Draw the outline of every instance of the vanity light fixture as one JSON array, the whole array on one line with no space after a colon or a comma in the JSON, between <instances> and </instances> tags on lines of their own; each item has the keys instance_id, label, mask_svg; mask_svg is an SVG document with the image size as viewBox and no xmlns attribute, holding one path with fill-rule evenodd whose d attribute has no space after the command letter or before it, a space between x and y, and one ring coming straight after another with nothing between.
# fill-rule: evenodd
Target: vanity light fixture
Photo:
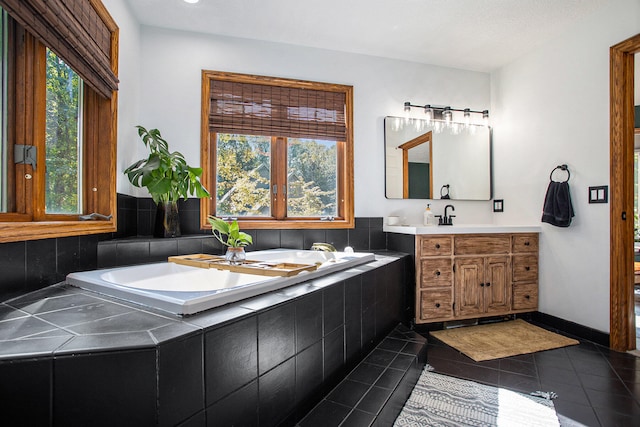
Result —
<instances>
[{"instance_id":1,"label":"vanity light fixture","mask_svg":"<svg viewBox=\"0 0 640 427\"><path fill-rule=\"evenodd\" d=\"M471 123L471 114L482 114L483 125L489 126L489 110L472 110L469 108L460 109L447 106L433 106L429 104L423 105L415 105L408 101L404 102L404 103L404 111L407 116L410 112L412 107L424 109L425 119L428 121L440 119L444 121L448 127L453 123L453 112L462 112L464 118L463 122L467 128Z\"/></svg>"}]
</instances>

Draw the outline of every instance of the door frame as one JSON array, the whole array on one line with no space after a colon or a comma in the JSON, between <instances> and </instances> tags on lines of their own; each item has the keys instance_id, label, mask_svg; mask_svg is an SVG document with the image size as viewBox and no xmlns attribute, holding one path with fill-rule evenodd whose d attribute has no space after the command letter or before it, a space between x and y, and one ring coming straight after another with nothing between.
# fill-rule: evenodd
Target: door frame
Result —
<instances>
[{"instance_id":1,"label":"door frame","mask_svg":"<svg viewBox=\"0 0 640 427\"><path fill-rule=\"evenodd\" d=\"M636 349L635 333L633 248L634 226L633 220L634 198L634 160L634 54L640 52L640 33L610 48L610 225L610 348L619 351Z\"/></svg>"},{"instance_id":2,"label":"door frame","mask_svg":"<svg viewBox=\"0 0 640 427\"><path fill-rule=\"evenodd\" d=\"M429 158L429 192L430 198L434 198L433 191L433 158L432 149L433 145L432 136L433 131L429 131L396 147L402 150L403 161L403 198L408 200L409 196L409 149L417 147L425 143L429 144L428 152Z\"/></svg>"}]
</instances>

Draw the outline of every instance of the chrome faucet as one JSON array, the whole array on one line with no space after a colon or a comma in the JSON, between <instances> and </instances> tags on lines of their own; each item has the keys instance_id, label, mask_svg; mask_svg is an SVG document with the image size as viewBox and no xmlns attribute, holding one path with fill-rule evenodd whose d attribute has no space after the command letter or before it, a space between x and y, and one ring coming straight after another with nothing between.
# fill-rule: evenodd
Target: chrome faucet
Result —
<instances>
[{"instance_id":1,"label":"chrome faucet","mask_svg":"<svg viewBox=\"0 0 640 427\"><path fill-rule=\"evenodd\" d=\"M454 206L449 204L445 206L444 212L444 216L439 218L439 225L453 225L453 220L451 219L455 217L455 215L448 215L448 208L451 208L452 211L456 211L455 210Z\"/></svg>"}]
</instances>

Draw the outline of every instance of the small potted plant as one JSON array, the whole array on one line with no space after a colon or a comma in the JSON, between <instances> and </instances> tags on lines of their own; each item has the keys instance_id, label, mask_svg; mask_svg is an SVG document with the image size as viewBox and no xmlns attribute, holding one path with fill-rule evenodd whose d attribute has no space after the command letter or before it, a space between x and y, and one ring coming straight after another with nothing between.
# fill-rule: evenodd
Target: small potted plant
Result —
<instances>
[{"instance_id":1,"label":"small potted plant","mask_svg":"<svg viewBox=\"0 0 640 427\"><path fill-rule=\"evenodd\" d=\"M154 232L154 237L176 237L181 235L179 221L177 202L181 197L186 200L189 195L195 194L198 198L209 197L209 192L202 185L199 179L202 173L202 169L189 166L181 153L176 151L170 153L167 141L163 139L158 129L148 130L141 126L136 126L138 133L144 144L149 150L149 156L136 162L128 167L124 172L132 184L137 187L146 187L157 206L156 218Z\"/></svg>"},{"instance_id":2,"label":"small potted plant","mask_svg":"<svg viewBox=\"0 0 640 427\"><path fill-rule=\"evenodd\" d=\"M231 265L239 265L243 263L246 258L244 247L253 243L251 235L240 231L238 222L235 220L230 223L214 216L208 216L208 221L212 227L212 233L214 237L227 247L225 258Z\"/></svg>"}]
</instances>

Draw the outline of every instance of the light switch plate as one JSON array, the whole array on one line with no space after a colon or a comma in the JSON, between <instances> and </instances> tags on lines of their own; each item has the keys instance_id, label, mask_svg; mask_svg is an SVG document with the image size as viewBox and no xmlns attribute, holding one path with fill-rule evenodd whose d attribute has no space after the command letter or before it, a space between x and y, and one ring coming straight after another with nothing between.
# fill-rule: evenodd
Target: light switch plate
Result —
<instances>
[{"instance_id":1,"label":"light switch plate","mask_svg":"<svg viewBox=\"0 0 640 427\"><path fill-rule=\"evenodd\" d=\"M593 203L608 203L608 186L589 186L589 194L588 199L590 204Z\"/></svg>"},{"instance_id":2,"label":"light switch plate","mask_svg":"<svg viewBox=\"0 0 640 427\"><path fill-rule=\"evenodd\" d=\"M503 212L504 210L504 200L502 199L496 199L494 200L493 201L493 212Z\"/></svg>"}]
</instances>

